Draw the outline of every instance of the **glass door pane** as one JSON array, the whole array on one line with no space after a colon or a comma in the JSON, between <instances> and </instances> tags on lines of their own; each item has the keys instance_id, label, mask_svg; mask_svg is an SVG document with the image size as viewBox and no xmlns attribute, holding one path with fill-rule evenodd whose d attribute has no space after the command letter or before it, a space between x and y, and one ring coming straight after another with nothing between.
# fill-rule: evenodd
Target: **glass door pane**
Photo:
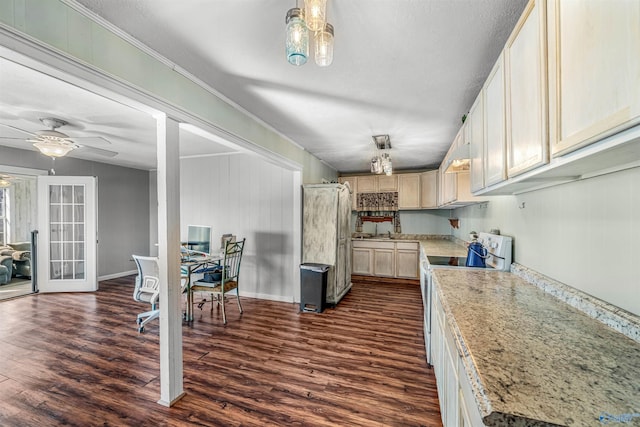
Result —
<instances>
[{"instance_id":1,"label":"glass door pane","mask_svg":"<svg viewBox=\"0 0 640 427\"><path fill-rule=\"evenodd\" d=\"M50 216L49 220L50 240L49 280L81 280L85 279L84 263L86 259L86 254L84 250L85 244L84 200L85 185L65 184L67 185L49 185L49 206Z\"/></svg>"}]
</instances>

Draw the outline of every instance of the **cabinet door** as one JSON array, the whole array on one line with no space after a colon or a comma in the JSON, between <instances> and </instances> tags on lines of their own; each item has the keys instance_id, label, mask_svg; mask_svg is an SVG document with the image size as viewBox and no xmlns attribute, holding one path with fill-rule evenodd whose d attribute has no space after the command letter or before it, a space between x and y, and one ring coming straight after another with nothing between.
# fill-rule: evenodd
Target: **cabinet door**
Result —
<instances>
[{"instance_id":1,"label":"cabinet door","mask_svg":"<svg viewBox=\"0 0 640 427\"><path fill-rule=\"evenodd\" d=\"M395 250L391 249L374 249L374 262L373 260L374 274L375 276L394 277L395 273Z\"/></svg>"},{"instance_id":2,"label":"cabinet door","mask_svg":"<svg viewBox=\"0 0 640 427\"><path fill-rule=\"evenodd\" d=\"M357 189L358 193L374 193L378 191L377 180L378 177L375 175L365 176L357 176Z\"/></svg>"},{"instance_id":3,"label":"cabinet door","mask_svg":"<svg viewBox=\"0 0 640 427\"><path fill-rule=\"evenodd\" d=\"M506 64L507 84L507 172L510 178L548 162L547 98L546 37L545 21L546 9L544 0L530 0L508 41L504 50Z\"/></svg>"},{"instance_id":4,"label":"cabinet door","mask_svg":"<svg viewBox=\"0 0 640 427\"><path fill-rule=\"evenodd\" d=\"M455 201L456 197L457 175L459 174L453 173L444 173L445 164L443 164L439 170L440 184L440 194L441 196L440 205L445 205L454 201Z\"/></svg>"},{"instance_id":5,"label":"cabinet door","mask_svg":"<svg viewBox=\"0 0 640 427\"><path fill-rule=\"evenodd\" d=\"M401 278L418 279L418 271L419 255L418 251L414 250L404 250L398 249L396 253L396 277Z\"/></svg>"},{"instance_id":6,"label":"cabinet door","mask_svg":"<svg viewBox=\"0 0 640 427\"><path fill-rule=\"evenodd\" d=\"M471 176L469 172L461 172L456 174L455 199L456 202L473 202L481 200L481 198L473 196L470 191L471 185Z\"/></svg>"},{"instance_id":7,"label":"cabinet door","mask_svg":"<svg viewBox=\"0 0 640 427\"><path fill-rule=\"evenodd\" d=\"M549 67L550 135L551 151L554 156L561 155L611 134L634 125L640 122L640 2L633 0L602 1L598 0L564 1L555 0L549 3Z\"/></svg>"},{"instance_id":8,"label":"cabinet door","mask_svg":"<svg viewBox=\"0 0 640 427\"><path fill-rule=\"evenodd\" d=\"M483 90L484 94L484 144L485 150L484 154L485 162L485 185L489 186L506 180L505 153L505 91L504 68L504 55L501 55L495 65L487 79Z\"/></svg>"},{"instance_id":9,"label":"cabinet door","mask_svg":"<svg viewBox=\"0 0 640 427\"><path fill-rule=\"evenodd\" d=\"M365 248L352 248L352 274L363 275L373 275L373 254L374 250Z\"/></svg>"},{"instance_id":10,"label":"cabinet door","mask_svg":"<svg viewBox=\"0 0 640 427\"><path fill-rule=\"evenodd\" d=\"M414 173L404 174L398 175L399 187L398 204L399 209L420 209L420 174Z\"/></svg>"},{"instance_id":11,"label":"cabinet door","mask_svg":"<svg viewBox=\"0 0 640 427\"><path fill-rule=\"evenodd\" d=\"M432 171L421 173L421 182L420 186L421 192L421 208L436 208L438 204L438 173L437 169Z\"/></svg>"},{"instance_id":12,"label":"cabinet door","mask_svg":"<svg viewBox=\"0 0 640 427\"><path fill-rule=\"evenodd\" d=\"M378 181L378 192L391 192L398 191L398 175L393 175L389 176L385 175L381 175L377 177Z\"/></svg>"},{"instance_id":13,"label":"cabinet door","mask_svg":"<svg viewBox=\"0 0 640 427\"><path fill-rule=\"evenodd\" d=\"M356 186L357 186L356 178L355 176L352 176L348 177L340 177L339 176L338 181L343 184L347 181L351 190L351 210L357 210L357 190Z\"/></svg>"},{"instance_id":14,"label":"cabinet door","mask_svg":"<svg viewBox=\"0 0 640 427\"><path fill-rule=\"evenodd\" d=\"M470 191L473 192L483 189L485 185L484 180L484 113L483 94L482 90L470 110L465 124L467 144L469 142L470 160Z\"/></svg>"}]
</instances>

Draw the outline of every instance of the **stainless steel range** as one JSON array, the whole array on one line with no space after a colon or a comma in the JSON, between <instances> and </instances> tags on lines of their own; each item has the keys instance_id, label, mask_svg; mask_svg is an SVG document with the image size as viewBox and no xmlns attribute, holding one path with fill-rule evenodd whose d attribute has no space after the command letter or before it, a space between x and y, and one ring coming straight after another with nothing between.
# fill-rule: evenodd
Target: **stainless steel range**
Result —
<instances>
[{"instance_id":1,"label":"stainless steel range","mask_svg":"<svg viewBox=\"0 0 640 427\"><path fill-rule=\"evenodd\" d=\"M424 311L424 334L427 363L431 365L431 304L433 288L433 269L445 268L480 269L480 267L466 267L467 257L453 256L432 256L427 254L426 258L421 261L421 287ZM512 237L482 232L479 233L477 241L486 249L485 268L503 271L509 271L512 261Z\"/></svg>"}]
</instances>

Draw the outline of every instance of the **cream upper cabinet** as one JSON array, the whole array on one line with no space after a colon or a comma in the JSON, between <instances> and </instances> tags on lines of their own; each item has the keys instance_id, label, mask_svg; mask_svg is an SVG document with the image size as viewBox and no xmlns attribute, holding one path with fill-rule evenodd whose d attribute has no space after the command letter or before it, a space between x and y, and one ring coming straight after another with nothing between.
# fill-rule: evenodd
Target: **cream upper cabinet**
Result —
<instances>
[{"instance_id":1,"label":"cream upper cabinet","mask_svg":"<svg viewBox=\"0 0 640 427\"><path fill-rule=\"evenodd\" d=\"M592 0L568 1L550 0L548 5L549 27L549 118L551 151L553 155L561 155L621 130L640 123L640 2L636 0L618 0L612 1Z\"/></svg>"},{"instance_id":2,"label":"cream upper cabinet","mask_svg":"<svg viewBox=\"0 0 640 427\"><path fill-rule=\"evenodd\" d=\"M421 205L420 196L421 198L420 185L421 178L419 173L410 173L406 174L399 174L398 177L399 192L398 197L398 209L420 209Z\"/></svg>"},{"instance_id":3,"label":"cream upper cabinet","mask_svg":"<svg viewBox=\"0 0 640 427\"><path fill-rule=\"evenodd\" d=\"M398 175L392 175L389 176L385 175L379 175L377 177L378 185L378 192L393 192L398 191Z\"/></svg>"},{"instance_id":4,"label":"cream upper cabinet","mask_svg":"<svg viewBox=\"0 0 640 427\"><path fill-rule=\"evenodd\" d=\"M546 4L544 0L530 0L509 39L504 49L507 93L507 132L506 136L507 150L507 174L511 177L548 163L548 151L549 144L547 124L548 112L547 101L546 20Z\"/></svg>"},{"instance_id":5,"label":"cream upper cabinet","mask_svg":"<svg viewBox=\"0 0 640 427\"><path fill-rule=\"evenodd\" d=\"M439 170L439 189L440 187L439 196L439 205L442 206L455 201L456 197L457 177L458 173L445 173L444 171L446 167L446 162L444 162Z\"/></svg>"},{"instance_id":6,"label":"cream upper cabinet","mask_svg":"<svg viewBox=\"0 0 640 427\"><path fill-rule=\"evenodd\" d=\"M377 175L367 175L363 176L357 176L357 193L373 193L378 192L378 186Z\"/></svg>"},{"instance_id":7,"label":"cream upper cabinet","mask_svg":"<svg viewBox=\"0 0 640 427\"><path fill-rule=\"evenodd\" d=\"M505 90L504 67L504 55L501 55L491 71L483 88L484 116L484 174L485 186L489 186L504 181L506 177L505 144Z\"/></svg>"},{"instance_id":8,"label":"cream upper cabinet","mask_svg":"<svg viewBox=\"0 0 640 427\"><path fill-rule=\"evenodd\" d=\"M356 211L357 207L357 177L353 176L349 176L345 177L339 177L338 179L339 183L343 184L347 182L351 190L351 205L352 203L351 209Z\"/></svg>"},{"instance_id":9,"label":"cream upper cabinet","mask_svg":"<svg viewBox=\"0 0 640 427\"><path fill-rule=\"evenodd\" d=\"M433 208L437 208L438 204L438 170L434 170L427 172L421 173L421 182L420 186L421 192L421 207L426 209Z\"/></svg>"},{"instance_id":10,"label":"cream upper cabinet","mask_svg":"<svg viewBox=\"0 0 640 427\"><path fill-rule=\"evenodd\" d=\"M483 92L481 91L471 108L465 123L465 142L469 144L470 164L470 175L471 179L470 188L472 192L480 190L484 188L484 118Z\"/></svg>"}]
</instances>

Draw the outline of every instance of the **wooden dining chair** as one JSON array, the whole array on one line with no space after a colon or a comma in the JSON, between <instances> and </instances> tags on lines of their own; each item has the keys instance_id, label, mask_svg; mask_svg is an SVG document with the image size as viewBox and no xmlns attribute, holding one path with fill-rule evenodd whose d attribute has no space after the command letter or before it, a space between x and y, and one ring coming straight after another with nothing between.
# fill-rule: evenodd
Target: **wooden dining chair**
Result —
<instances>
[{"instance_id":1,"label":"wooden dining chair","mask_svg":"<svg viewBox=\"0 0 640 427\"><path fill-rule=\"evenodd\" d=\"M225 294L235 291L240 314L243 312L240 300L239 291L239 283L240 269L245 242L246 238L239 241L227 241L225 245L224 257L221 262L219 271L214 271L205 274L204 278L199 280L195 281L191 287L191 292L202 292L210 295L211 300L203 299L197 304L201 310L205 303L211 302L211 312L213 312L214 302L217 306L222 308L223 323L227 324L225 306Z\"/></svg>"}]
</instances>

